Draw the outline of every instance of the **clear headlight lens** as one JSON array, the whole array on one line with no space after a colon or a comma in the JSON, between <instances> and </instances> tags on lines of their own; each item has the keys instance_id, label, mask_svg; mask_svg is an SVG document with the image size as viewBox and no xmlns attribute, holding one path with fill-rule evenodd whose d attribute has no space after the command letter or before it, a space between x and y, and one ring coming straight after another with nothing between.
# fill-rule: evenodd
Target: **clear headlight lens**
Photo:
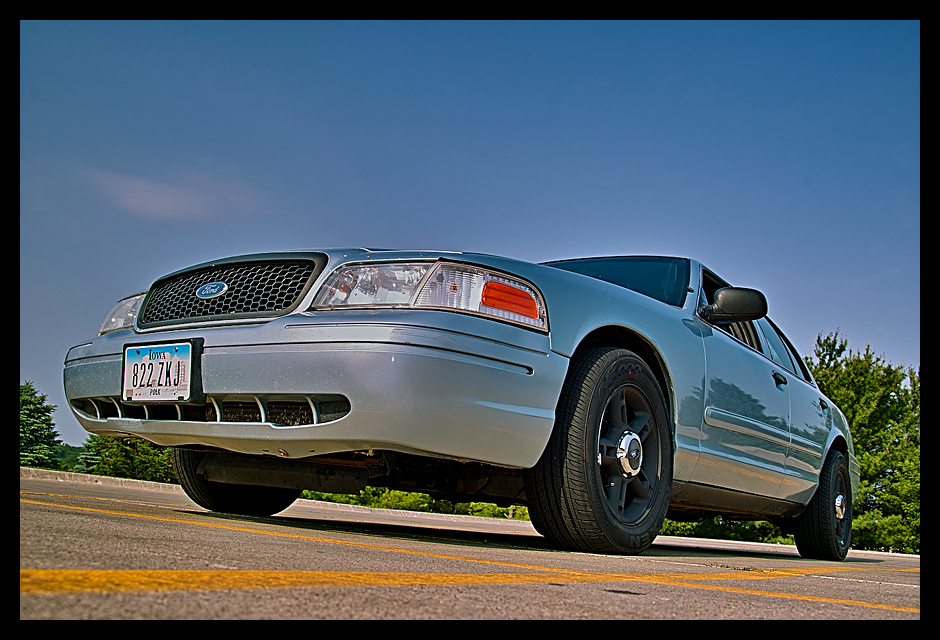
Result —
<instances>
[{"instance_id":1,"label":"clear headlight lens","mask_svg":"<svg viewBox=\"0 0 940 640\"><path fill-rule=\"evenodd\" d=\"M147 292L143 292L128 297L121 300L114 306L101 325L98 335L129 327L133 327L140 306Z\"/></svg>"},{"instance_id":2,"label":"clear headlight lens","mask_svg":"<svg viewBox=\"0 0 940 640\"><path fill-rule=\"evenodd\" d=\"M387 264L352 265L338 269L324 284L313 303L312 308L396 306L453 310L492 317L542 330L547 330L547 318L544 301L540 293L532 286L518 279L482 268L450 263L391 263Z\"/></svg>"},{"instance_id":3,"label":"clear headlight lens","mask_svg":"<svg viewBox=\"0 0 940 640\"><path fill-rule=\"evenodd\" d=\"M353 265L341 268L334 272L321 288L313 303L313 307L324 308L333 307L409 305L415 294L418 286L433 263L389 263L387 264Z\"/></svg>"}]
</instances>

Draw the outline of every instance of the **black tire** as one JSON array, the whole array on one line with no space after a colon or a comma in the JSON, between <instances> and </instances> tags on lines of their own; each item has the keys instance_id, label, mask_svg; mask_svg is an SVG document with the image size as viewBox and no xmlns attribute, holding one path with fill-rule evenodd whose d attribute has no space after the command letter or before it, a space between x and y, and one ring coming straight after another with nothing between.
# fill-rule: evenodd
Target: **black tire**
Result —
<instances>
[{"instance_id":1,"label":"black tire","mask_svg":"<svg viewBox=\"0 0 940 640\"><path fill-rule=\"evenodd\" d=\"M648 548L662 528L671 494L673 465L671 430L663 394L649 366L635 354L617 347L585 350L573 360L556 411L556 420L551 438L540 460L524 477L531 521L536 530L554 543L572 549L602 553L638 554Z\"/></svg>"},{"instance_id":2,"label":"black tire","mask_svg":"<svg viewBox=\"0 0 940 640\"><path fill-rule=\"evenodd\" d=\"M272 487L241 485L212 482L197 474L199 465L206 453L189 449L173 448L172 453L173 466L184 492L197 504L209 510L218 512L254 516L269 516L284 510L288 507L300 496L301 490Z\"/></svg>"},{"instance_id":3,"label":"black tire","mask_svg":"<svg viewBox=\"0 0 940 640\"><path fill-rule=\"evenodd\" d=\"M821 470L819 487L806 509L797 519L794 536L799 553L803 558L840 561L846 557L851 543L852 513L852 500L850 478L846 456L840 451L833 449L829 454Z\"/></svg>"}]
</instances>

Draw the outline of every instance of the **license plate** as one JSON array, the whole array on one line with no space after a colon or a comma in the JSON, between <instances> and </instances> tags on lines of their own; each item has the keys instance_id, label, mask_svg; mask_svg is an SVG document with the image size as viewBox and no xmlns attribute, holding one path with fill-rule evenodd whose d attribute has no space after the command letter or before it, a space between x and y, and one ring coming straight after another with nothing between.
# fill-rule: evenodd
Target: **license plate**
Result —
<instances>
[{"instance_id":1,"label":"license plate","mask_svg":"<svg viewBox=\"0 0 940 640\"><path fill-rule=\"evenodd\" d=\"M193 363L193 353L192 344L188 342L152 345L138 345L125 347L124 356L123 399L130 402L172 402L189 401L191 394Z\"/></svg>"}]
</instances>

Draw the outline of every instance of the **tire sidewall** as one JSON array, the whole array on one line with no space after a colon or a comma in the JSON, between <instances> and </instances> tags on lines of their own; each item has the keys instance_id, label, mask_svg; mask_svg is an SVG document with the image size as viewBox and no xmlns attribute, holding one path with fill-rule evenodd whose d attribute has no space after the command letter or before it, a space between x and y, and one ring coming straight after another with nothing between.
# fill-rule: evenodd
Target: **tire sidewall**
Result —
<instances>
[{"instance_id":1,"label":"tire sidewall","mask_svg":"<svg viewBox=\"0 0 940 640\"><path fill-rule=\"evenodd\" d=\"M832 463L825 501L819 505L822 513L827 514L827 520L824 525L831 533L831 544L834 557L841 559L845 557L851 544L852 506L853 499L850 493L850 480L846 458L841 451L835 451ZM846 530L844 536L844 540L839 539L836 529L837 521L834 508L834 500L838 489L840 477L845 490L844 495L846 513L844 518Z\"/></svg>"},{"instance_id":2,"label":"tire sidewall","mask_svg":"<svg viewBox=\"0 0 940 640\"><path fill-rule=\"evenodd\" d=\"M603 369L590 395L590 404L585 428L584 449L577 453L581 463L586 464L590 487L590 502L598 525L610 543L619 550L636 554L650 545L662 527L671 493L673 464L671 431L662 391L647 364L634 353L618 349L604 354L597 362ZM649 506L640 519L632 523L623 523L612 511L606 500L601 470L597 462L601 423L609 400L621 387L630 387L632 391L641 393L650 407L657 437L655 451L644 450L644 456L656 455L658 459L657 480Z\"/></svg>"},{"instance_id":3,"label":"tire sidewall","mask_svg":"<svg viewBox=\"0 0 940 640\"><path fill-rule=\"evenodd\" d=\"M256 516L268 516L286 509L301 494L300 490L261 486L226 484L208 481L197 473L199 465L207 453L179 448L173 448L172 459L177 476L184 491L196 504L211 511Z\"/></svg>"},{"instance_id":4,"label":"tire sidewall","mask_svg":"<svg viewBox=\"0 0 940 640\"><path fill-rule=\"evenodd\" d=\"M840 450L832 450L827 457L820 475L820 483L816 493L805 511L798 517L795 535L797 548L801 556L815 559L841 561L846 557L851 544L853 501L846 456ZM834 499L838 489L840 475L845 489L846 511L845 517L847 530L843 540L839 539L836 528L837 522L834 506Z\"/></svg>"}]
</instances>

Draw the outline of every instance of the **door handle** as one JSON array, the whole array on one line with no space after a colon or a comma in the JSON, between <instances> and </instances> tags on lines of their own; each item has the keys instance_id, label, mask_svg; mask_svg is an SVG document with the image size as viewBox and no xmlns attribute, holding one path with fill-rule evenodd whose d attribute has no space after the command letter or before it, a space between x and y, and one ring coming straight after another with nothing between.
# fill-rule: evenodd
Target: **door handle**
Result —
<instances>
[{"instance_id":1,"label":"door handle","mask_svg":"<svg viewBox=\"0 0 940 640\"><path fill-rule=\"evenodd\" d=\"M775 384L780 385L785 385L788 383L787 378L783 375L776 371L772 371L772 375L775 381Z\"/></svg>"},{"instance_id":2,"label":"door handle","mask_svg":"<svg viewBox=\"0 0 940 640\"><path fill-rule=\"evenodd\" d=\"M819 402L821 409L825 412L827 412L829 408L828 404L821 398L820 397Z\"/></svg>"}]
</instances>

